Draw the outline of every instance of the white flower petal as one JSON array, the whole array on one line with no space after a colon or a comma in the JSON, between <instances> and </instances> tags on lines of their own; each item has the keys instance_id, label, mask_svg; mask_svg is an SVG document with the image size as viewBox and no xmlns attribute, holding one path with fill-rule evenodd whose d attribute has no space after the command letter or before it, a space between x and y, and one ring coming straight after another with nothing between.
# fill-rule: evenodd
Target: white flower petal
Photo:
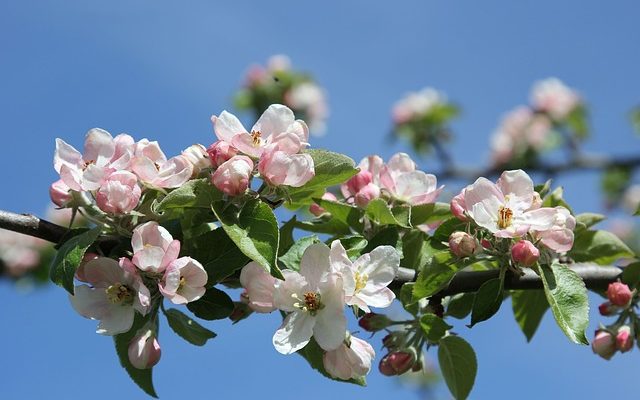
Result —
<instances>
[{"instance_id":1,"label":"white flower petal","mask_svg":"<svg viewBox=\"0 0 640 400\"><path fill-rule=\"evenodd\" d=\"M286 317L281 326L275 333L273 337L273 343L276 350L282 354L291 354L301 349L309 342L312 335L315 322L315 318L304 312L293 312Z\"/></svg>"}]
</instances>

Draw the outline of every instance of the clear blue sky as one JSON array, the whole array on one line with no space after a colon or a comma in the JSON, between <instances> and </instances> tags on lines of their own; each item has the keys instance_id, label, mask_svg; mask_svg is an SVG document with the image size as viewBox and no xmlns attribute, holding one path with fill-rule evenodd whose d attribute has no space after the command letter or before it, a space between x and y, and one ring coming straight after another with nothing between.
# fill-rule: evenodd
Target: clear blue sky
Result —
<instances>
[{"instance_id":1,"label":"clear blue sky","mask_svg":"<svg viewBox=\"0 0 640 400\"><path fill-rule=\"evenodd\" d=\"M539 1L526 3L505 1L463 2L425 1L377 2L324 2L276 1L215 5L210 1L31 1L5 0L0 5L0 98L2 195L0 209L43 214L48 200L48 186L56 177L52 165L55 136L81 147L85 131L95 126L157 140L170 155L194 142L209 144L214 139L208 116L230 107L231 97L248 65L280 52L290 55L295 67L312 71L329 92L331 111L328 134L311 145L349 154L357 160L371 152L386 156L407 149L402 142L391 145L384 138L390 126L389 108L403 93L430 85L442 90L465 109L455 128L458 135L452 150L456 159L479 165L488 158L488 137L505 111L527 101L531 82L554 75L581 91L591 107L595 135L586 149L624 154L637 153L639 143L627 121L627 111L640 101L640 28L637 23L640 7L630 0L612 3ZM95 324L74 313L63 290L55 287L24 295L2 282L0 315L4 360L0 369L2 398L133 399L144 397L119 367L110 338L94 335ZM220 335L201 349L176 338L165 326L161 328L162 360L155 372L156 387L162 398L228 398L232 396L294 399L415 397L411 392L373 370L368 390L329 381L311 371L298 356L280 356L269 343L278 321L278 316L258 316L231 328L227 321L206 324ZM586 398L627 393L637 386L639 350L606 362L592 355L590 349L570 344L547 314L533 343L528 346L513 319L507 302L495 319L469 330L462 324L456 325L478 352L479 372L472 398ZM594 175L584 174L563 180L569 201L578 212L601 210ZM446 389L439 388L438 398L447 398Z\"/></svg>"}]
</instances>

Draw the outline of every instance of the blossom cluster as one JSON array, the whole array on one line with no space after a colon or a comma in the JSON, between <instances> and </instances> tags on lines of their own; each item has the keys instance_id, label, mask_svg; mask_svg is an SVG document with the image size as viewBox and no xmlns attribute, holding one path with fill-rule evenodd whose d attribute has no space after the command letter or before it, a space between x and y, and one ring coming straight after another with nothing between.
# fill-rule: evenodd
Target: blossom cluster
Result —
<instances>
[{"instance_id":1,"label":"blossom cluster","mask_svg":"<svg viewBox=\"0 0 640 400\"><path fill-rule=\"evenodd\" d=\"M392 109L392 117L395 124L398 125L405 124L415 120L418 120L428 115L442 105L448 102L446 95L431 87L426 87L417 92L411 92L406 95L395 103Z\"/></svg>"},{"instance_id":2,"label":"blossom cluster","mask_svg":"<svg viewBox=\"0 0 640 400\"><path fill-rule=\"evenodd\" d=\"M274 55L267 61L266 66L258 65L252 65L248 70L245 76L244 88L236 95L236 104L241 108L247 109L252 108L257 116L265 110L267 105L274 103L281 103L286 105L308 122L311 133L315 135L321 135L325 133L326 127L326 120L329 114L325 90L321 87L307 74L300 73L292 69L290 59L284 55Z\"/></svg>"},{"instance_id":3,"label":"blossom cluster","mask_svg":"<svg viewBox=\"0 0 640 400\"><path fill-rule=\"evenodd\" d=\"M74 295L70 295L70 300L75 310L84 317L100 321L96 332L105 335L115 335L127 332L132 328L136 311L143 317L152 312L156 312L163 297L175 304L185 304L199 299L204 294L208 276L202 265L197 261L189 257L178 257L180 250L180 242L174 239L167 230L154 221L150 221L135 227L131 241L132 258L122 257L116 260L91 253L86 254L83 262L76 272L76 279L84 284L75 286ZM145 325L144 331L133 339L129 352L131 361L134 366L145 365L137 368L147 368L158 362L160 349L156 339L157 333L152 322ZM150 357L153 362L149 361L149 346L157 349L157 357Z\"/></svg>"},{"instance_id":4,"label":"blossom cluster","mask_svg":"<svg viewBox=\"0 0 640 400\"><path fill-rule=\"evenodd\" d=\"M325 352L323 359L325 369L331 376L345 380L361 377L368 373L375 354L373 348L366 342L350 334L346 327L345 306L352 306L369 313L371 307L388 307L396 297L388 287L399 268L400 256L392 246L380 246L351 262L340 240L334 240L330 247L322 243L312 244L305 250L301 259L299 271L283 270L284 281L274 278L255 262L250 263L242 269L240 281L245 290L243 297L251 309L257 312L266 313L278 309L288 314L273 337L273 344L277 351L283 354L291 354L305 347L312 337Z\"/></svg>"},{"instance_id":5,"label":"blossom cluster","mask_svg":"<svg viewBox=\"0 0 640 400\"><path fill-rule=\"evenodd\" d=\"M470 256L484 250L489 251L496 247L494 242L508 239L511 244L510 250L512 259L516 264L529 267L535 264L540 256L540 250L564 253L570 250L573 245L576 221L567 208L560 206L543 208L540 196L535 190L531 178L522 170L504 171L496 183L482 177L466 187L451 201L451 211L459 220L476 223L477 228L473 236L468 232L457 231L452 234L449 241L451 251L456 255L462 257Z\"/></svg>"},{"instance_id":6,"label":"blossom cluster","mask_svg":"<svg viewBox=\"0 0 640 400\"><path fill-rule=\"evenodd\" d=\"M556 78L550 78L534 83L531 90L529 106L518 106L506 114L493 134L491 141L492 160L497 165L505 165L510 163L519 162L525 164L532 161L541 151L554 145L553 136L554 129L565 125L572 114L583 106L583 102L579 94Z\"/></svg>"},{"instance_id":7,"label":"blossom cluster","mask_svg":"<svg viewBox=\"0 0 640 400\"><path fill-rule=\"evenodd\" d=\"M293 111L284 105L274 104L267 109L248 132L237 117L226 111L212 118L215 134L219 140L211 145L207 150L215 171L212 176L212 182L216 187L229 196L237 196L245 192L250 186L252 177L257 173L268 185L299 187L305 184L315 175L314 162L311 155L301 152L309 146L308 139L309 131L305 121L296 120Z\"/></svg>"},{"instance_id":8,"label":"blossom cluster","mask_svg":"<svg viewBox=\"0 0 640 400\"><path fill-rule=\"evenodd\" d=\"M637 318L634 309L638 302L637 292L624 283L618 281L610 284L606 292L607 300L598 307L599 311L602 316L614 316L618 317L616 322L607 326L601 326L596 330L594 338L592 342L592 349L594 353L607 360L611 359L619 350L622 353L628 352L633 348L634 340L638 333L636 329L635 318ZM630 318L630 323L626 320Z\"/></svg>"}]
</instances>

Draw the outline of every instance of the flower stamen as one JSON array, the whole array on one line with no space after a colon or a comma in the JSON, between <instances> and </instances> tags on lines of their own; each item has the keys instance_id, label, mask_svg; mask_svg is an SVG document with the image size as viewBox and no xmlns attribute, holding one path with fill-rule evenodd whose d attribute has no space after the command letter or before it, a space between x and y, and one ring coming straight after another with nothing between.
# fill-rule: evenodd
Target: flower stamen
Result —
<instances>
[{"instance_id":1,"label":"flower stamen","mask_svg":"<svg viewBox=\"0 0 640 400\"><path fill-rule=\"evenodd\" d=\"M131 304L133 299L133 294L129 288L123 284L118 282L106 288L105 291L108 300L113 304Z\"/></svg>"},{"instance_id":2,"label":"flower stamen","mask_svg":"<svg viewBox=\"0 0 640 400\"><path fill-rule=\"evenodd\" d=\"M512 209L502 206L501 205L498 211L498 220L497 222L498 228L502 229L506 229L508 227L512 224L513 213Z\"/></svg>"},{"instance_id":3,"label":"flower stamen","mask_svg":"<svg viewBox=\"0 0 640 400\"><path fill-rule=\"evenodd\" d=\"M254 147L259 147L261 142L261 132L259 131L252 131L251 134L252 140Z\"/></svg>"}]
</instances>

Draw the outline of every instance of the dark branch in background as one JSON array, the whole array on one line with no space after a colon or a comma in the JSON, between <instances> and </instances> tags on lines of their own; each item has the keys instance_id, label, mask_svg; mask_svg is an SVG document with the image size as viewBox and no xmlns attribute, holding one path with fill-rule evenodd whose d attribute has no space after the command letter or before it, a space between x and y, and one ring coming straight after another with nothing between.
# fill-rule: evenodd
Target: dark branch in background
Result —
<instances>
[{"instance_id":1,"label":"dark branch in background","mask_svg":"<svg viewBox=\"0 0 640 400\"><path fill-rule=\"evenodd\" d=\"M22 215L0 210L0 228L9 230L40 238L58 244L68 232L68 228L40 219L33 215ZM603 290L607 288L608 284L615 281L621 273L621 269L614 266L601 266L590 264L571 264L570 266L585 282L587 288L594 290ZM438 294L444 296L458 293L475 292L485 282L492 279L498 278L499 270L491 270L487 271L464 271L457 273L447 288ZM523 276L517 276L513 274L506 274L505 289L542 289L542 283L539 277L531 270L525 268ZM394 285L398 286L416 279L416 271L405 268L400 268L394 281Z\"/></svg>"}]
</instances>

